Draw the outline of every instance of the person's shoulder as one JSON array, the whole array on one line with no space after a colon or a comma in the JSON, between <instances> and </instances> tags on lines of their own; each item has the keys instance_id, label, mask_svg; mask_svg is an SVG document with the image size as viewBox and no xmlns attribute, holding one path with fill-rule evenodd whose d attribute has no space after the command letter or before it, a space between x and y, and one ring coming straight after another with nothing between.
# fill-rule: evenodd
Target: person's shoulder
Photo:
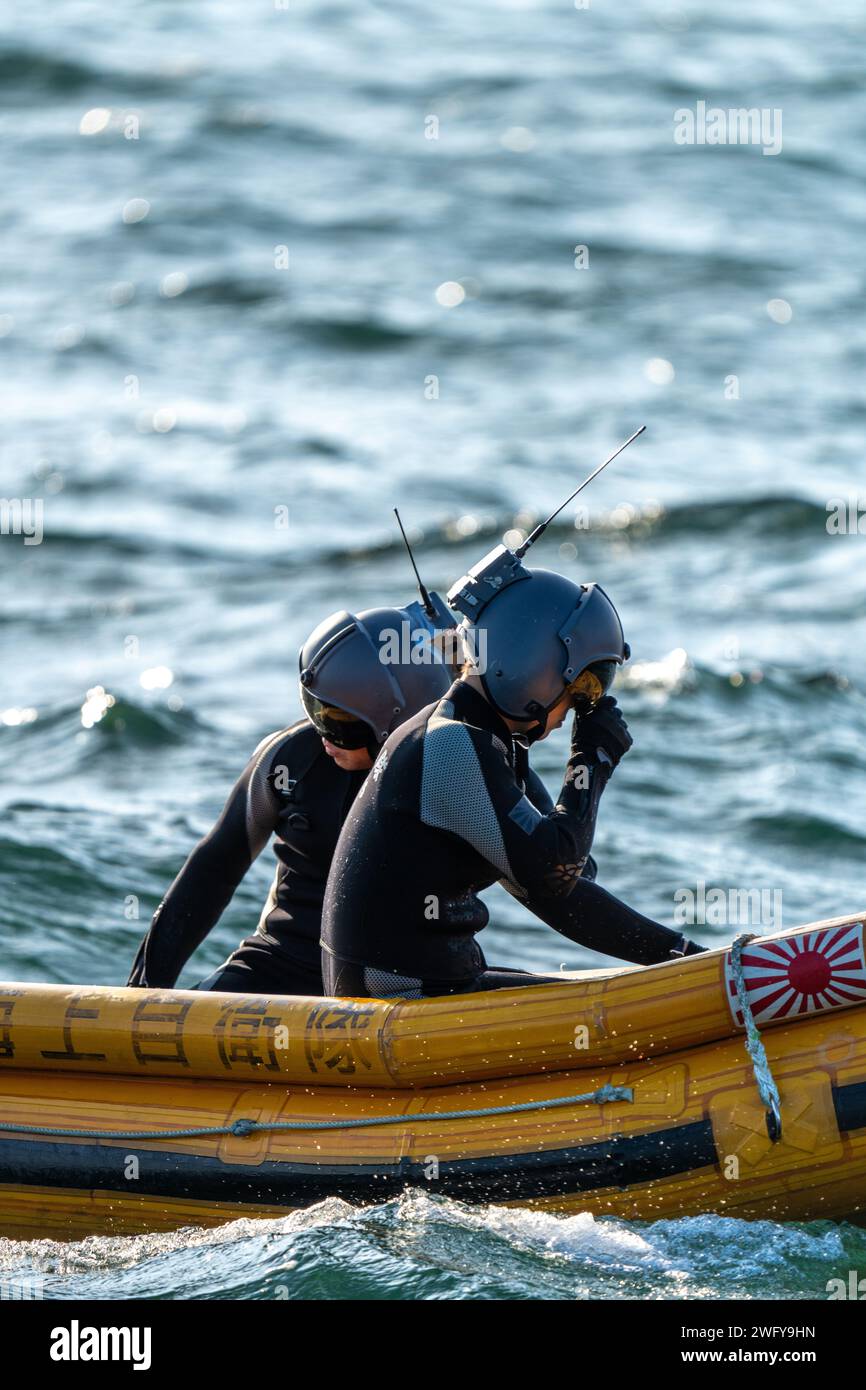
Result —
<instances>
[{"instance_id":1,"label":"person's shoulder","mask_svg":"<svg viewBox=\"0 0 866 1390\"><path fill-rule=\"evenodd\" d=\"M493 732L459 715L452 700L446 696L435 708L427 723L427 736L437 742L449 744L456 748L472 746L482 758L497 758L508 762L508 750L505 743Z\"/></svg>"},{"instance_id":2,"label":"person's shoulder","mask_svg":"<svg viewBox=\"0 0 866 1390\"><path fill-rule=\"evenodd\" d=\"M291 725L268 735L260 741L253 754L253 761L259 765L266 763L272 765L281 759L290 757L312 759L321 749L321 740L313 725L307 719L302 718Z\"/></svg>"}]
</instances>

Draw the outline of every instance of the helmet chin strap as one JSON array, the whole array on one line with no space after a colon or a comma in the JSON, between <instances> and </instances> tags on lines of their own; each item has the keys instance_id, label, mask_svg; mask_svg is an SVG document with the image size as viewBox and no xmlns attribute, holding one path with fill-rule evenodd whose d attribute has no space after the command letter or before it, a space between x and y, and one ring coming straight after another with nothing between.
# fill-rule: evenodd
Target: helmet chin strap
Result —
<instances>
[{"instance_id":1,"label":"helmet chin strap","mask_svg":"<svg viewBox=\"0 0 866 1390\"><path fill-rule=\"evenodd\" d=\"M533 713L536 717L536 721L525 730L522 735L526 740L527 746L531 746L542 739L546 735L550 712L557 702L551 708L540 710L537 705Z\"/></svg>"},{"instance_id":2,"label":"helmet chin strap","mask_svg":"<svg viewBox=\"0 0 866 1390\"><path fill-rule=\"evenodd\" d=\"M547 715L544 720L535 724L528 730L522 732L514 737L525 741L528 748L542 739L547 731Z\"/></svg>"}]
</instances>

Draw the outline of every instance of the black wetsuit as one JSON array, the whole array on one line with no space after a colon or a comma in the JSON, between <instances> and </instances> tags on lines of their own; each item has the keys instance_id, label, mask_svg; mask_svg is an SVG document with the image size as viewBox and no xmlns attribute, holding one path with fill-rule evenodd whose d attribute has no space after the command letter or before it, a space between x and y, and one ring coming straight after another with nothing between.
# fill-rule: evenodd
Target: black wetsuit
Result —
<instances>
[{"instance_id":1,"label":"black wetsuit","mask_svg":"<svg viewBox=\"0 0 866 1390\"><path fill-rule=\"evenodd\" d=\"M270 993L321 995L321 911L327 876L342 823L367 774L344 772L324 751L321 739L307 720L263 739L235 786L213 830L195 848L165 896L140 947L128 983L136 986L173 987L180 970L220 917L254 859L275 834L276 875L257 928L199 988Z\"/></svg>"},{"instance_id":2,"label":"black wetsuit","mask_svg":"<svg viewBox=\"0 0 866 1390\"><path fill-rule=\"evenodd\" d=\"M656 963L684 950L683 936L642 916L597 886L586 872L600 795L614 767L608 754L592 744L592 723L576 723L565 781L556 806L537 804L538 779L526 780L526 757L493 707L470 685L458 680L439 704L427 707L390 736L346 820L336 848L323 909L323 978L326 994L417 997L531 983L546 978L488 967L474 934L487 922L472 911L476 892L499 880L547 924L582 946L641 964ZM463 902L464 913L455 913L453 905Z\"/></svg>"}]
</instances>

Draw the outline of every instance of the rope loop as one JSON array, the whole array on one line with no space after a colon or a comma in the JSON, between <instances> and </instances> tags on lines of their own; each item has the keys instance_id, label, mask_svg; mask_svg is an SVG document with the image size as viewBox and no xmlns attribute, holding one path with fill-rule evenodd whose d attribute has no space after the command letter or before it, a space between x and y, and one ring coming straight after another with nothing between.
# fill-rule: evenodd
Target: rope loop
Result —
<instances>
[{"instance_id":1,"label":"rope loop","mask_svg":"<svg viewBox=\"0 0 866 1390\"><path fill-rule=\"evenodd\" d=\"M772 1143L778 1143L782 1137L781 1104L779 1092L772 1074L764 1046L752 1013L743 973L742 952L744 947L757 938L755 933L743 933L736 938L731 947L731 967L739 1006L742 1012L746 1034L745 1043L753 1068L754 1077L761 1101L767 1111L765 1116L768 1135Z\"/></svg>"}]
</instances>

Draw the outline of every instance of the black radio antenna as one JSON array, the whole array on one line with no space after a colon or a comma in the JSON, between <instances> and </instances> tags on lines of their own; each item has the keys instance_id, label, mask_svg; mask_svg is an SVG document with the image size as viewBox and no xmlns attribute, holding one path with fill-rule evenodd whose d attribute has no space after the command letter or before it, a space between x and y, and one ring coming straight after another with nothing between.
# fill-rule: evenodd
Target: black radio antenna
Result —
<instances>
[{"instance_id":1,"label":"black radio antenna","mask_svg":"<svg viewBox=\"0 0 866 1390\"><path fill-rule=\"evenodd\" d=\"M642 425L581 483L577 489L543 522L536 527L527 538L514 552L516 558L520 559L526 552L540 537L549 525L570 502L607 466L617 457L641 434L645 431L646 426Z\"/></svg>"},{"instance_id":2,"label":"black radio antenna","mask_svg":"<svg viewBox=\"0 0 866 1390\"><path fill-rule=\"evenodd\" d=\"M437 616L436 611L429 594L420 576L407 535L404 528L397 508L395 507L394 512L417 582L424 610L428 617L435 620Z\"/></svg>"}]
</instances>

